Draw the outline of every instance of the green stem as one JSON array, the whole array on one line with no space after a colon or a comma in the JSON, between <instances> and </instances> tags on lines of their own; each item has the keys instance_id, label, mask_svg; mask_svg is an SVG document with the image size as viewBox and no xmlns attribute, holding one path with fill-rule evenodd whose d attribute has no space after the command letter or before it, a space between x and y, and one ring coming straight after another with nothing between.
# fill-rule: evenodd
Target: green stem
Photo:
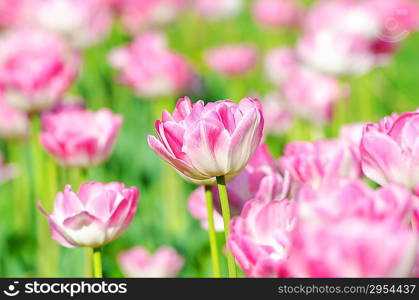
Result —
<instances>
[{"instance_id":1,"label":"green stem","mask_svg":"<svg viewBox=\"0 0 419 300\"><path fill-rule=\"evenodd\" d=\"M212 190L211 186L205 185L205 190L206 202L208 222L209 227L208 228L210 247L212 261L213 271L213 277L217 278L221 277L221 276L218 253L217 237L216 234L213 213L213 205Z\"/></svg>"},{"instance_id":2,"label":"green stem","mask_svg":"<svg viewBox=\"0 0 419 300\"><path fill-rule=\"evenodd\" d=\"M93 252L92 256L93 264L93 270L94 278L101 278L103 277L102 270L101 253L101 249L99 248L92 248L92 252Z\"/></svg>"},{"instance_id":3,"label":"green stem","mask_svg":"<svg viewBox=\"0 0 419 300\"><path fill-rule=\"evenodd\" d=\"M230 211L228 198L225 180L224 176L216 176L218 188L219 196L221 204L223 218L224 224L225 239L226 245L226 252L228 268L229 276L231 278L236 278L236 271L235 260L228 246L228 238L230 234Z\"/></svg>"}]
</instances>

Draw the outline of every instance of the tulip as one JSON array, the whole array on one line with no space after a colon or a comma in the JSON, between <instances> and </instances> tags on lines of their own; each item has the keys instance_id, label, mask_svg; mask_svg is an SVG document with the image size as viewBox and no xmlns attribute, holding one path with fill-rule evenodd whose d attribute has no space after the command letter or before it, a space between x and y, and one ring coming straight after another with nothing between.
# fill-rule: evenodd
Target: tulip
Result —
<instances>
[{"instance_id":1,"label":"tulip","mask_svg":"<svg viewBox=\"0 0 419 300\"><path fill-rule=\"evenodd\" d=\"M286 104L282 96L278 92L274 91L267 94L264 99L262 103L264 116L265 120L265 135L271 135L280 136L286 133L291 127L293 123L294 118Z\"/></svg>"},{"instance_id":2,"label":"tulip","mask_svg":"<svg viewBox=\"0 0 419 300\"><path fill-rule=\"evenodd\" d=\"M317 187L321 182L333 178L345 178L356 179L362 176L359 157L355 148L340 140L321 140L313 142L292 142L286 146L284 153L279 162L282 170L289 172L293 180L300 184L309 184Z\"/></svg>"},{"instance_id":3,"label":"tulip","mask_svg":"<svg viewBox=\"0 0 419 300\"><path fill-rule=\"evenodd\" d=\"M73 192L70 185L66 185L64 191L57 194L54 203L54 208L52 213L48 213L44 210L39 201L38 205L40 210L48 219L52 236L53 239L63 246L68 247L88 247L97 248L106 244L114 240L124 233L134 217L137 208L139 191L136 187L126 188L124 184L115 182L106 184L97 182L86 182L81 185L78 193Z\"/></svg>"},{"instance_id":4,"label":"tulip","mask_svg":"<svg viewBox=\"0 0 419 300\"><path fill-rule=\"evenodd\" d=\"M242 212L241 216L233 218L231 225L232 232L229 238L228 244L234 256L244 272L249 277L271 277L286 276L286 270L284 266L287 258L290 245L289 236L295 225L295 219L293 215L294 207L294 202L285 199L283 200L276 200L265 203L258 201L251 201L246 204Z\"/></svg>"},{"instance_id":5,"label":"tulip","mask_svg":"<svg viewBox=\"0 0 419 300\"><path fill-rule=\"evenodd\" d=\"M184 9L187 1L183 0L114 0L114 5L121 19L122 23L129 32L133 34L137 34L143 30L165 25L172 23Z\"/></svg>"},{"instance_id":6,"label":"tulip","mask_svg":"<svg viewBox=\"0 0 419 300\"><path fill-rule=\"evenodd\" d=\"M215 21L217 20L228 19L237 16L242 10L244 6L244 0L194 0L194 7L200 16L206 19Z\"/></svg>"},{"instance_id":7,"label":"tulip","mask_svg":"<svg viewBox=\"0 0 419 300\"><path fill-rule=\"evenodd\" d=\"M269 153L266 145L262 144L255 153L243 171L235 178L227 184L227 190L232 216L240 215L244 205L251 200L266 202L283 199L287 196L289 189L289 177L281 175L278 171L274 160ZM208 221L205 203L205 194L204 187L198 187L190 196L188 202L188 206L191 213L194 217L201 221L201 227L208 229ZM216 186L212 187L212 195L215 207L214 214L215 228L218 232L224 230L221 212L221 205Z\"/></svg>"},{"instance_id":8,"label":"tulip","mask_svg":"<svg viewBox=\"0 0 419 300\"><path fill-rule=\"evenodd\" d=\"M297 6L295 2L288 0L257 0L254 4L252 10L253 16L257 23L264 27L272 28L285 27L290 27L298 25L300 21L302 14L300 7Z\"/></svg>"},{"instance_id":9,"label":"tulip","mask_svg":"<svg viewBox=\"0 0 419 300\"><path fill-rule=\"evenodd\" d=\"M405 185L413 190L419 182L419 163L418 159L419 135L419 111L404 113L400 115L394 114L381 120L378 124L370 123L365 126L363 136L361 142L361 152L362 168L365 175L372 180L381 185L389 182L400 183Z\"/></svg>"},{"instance_id":10,"label":"tulip","mask_svg":"<svg viewBox=\"0 0 419 300\"><path fill-rule=\"evenodd\" d=\"M193 73L188 63L184 57L168 48L166 40L163 34L158 32L149 32L135 39L130 45L118 48L111 52L109 59L112 66L120 71L119 80L123 83L133 87L139 96L146 98L154 99L180 93L188 89L193 79Z\"/></svg>"},{"instance_id":11,"label":"tulip","mask_svg":"<svg viewBox=\"0 0 419 300\"><path fill-rule=\"evenodd\" d=\"M42 0L35 1L31 7L31 14L32 22L44 29L50 31L67 39L73 44L77 46L88 46L98 42L104 39L109 31L112 20L110 8L104 1L100 0Z\"/></svg>"},{"instance_id":12,"label":"tulip","mask_svg":"<svg viewBox=\"0 0 419 300\"><path fill-rule=\"evenodd\" d=\"M418 242L417 235L409 229L396 223L375 222L357 218L349 218L340 222L323 225L310 222L301 222L291 234L291 247L286 267L290 277L406 277L411 275L414 267Z\"/></svg>"},{"instance_id":13,"label":"tulip","mask_svg":"<svg viewBox=\"0 0 419 300\"><path fill-rule=\"evenodd\" d=\"M0 28L5 28L18 26L23 24L25 20L25 16L24 11L26 0L16 0L14 1L1 1L0 6Z\"/></svg>"},{"instance_id":14,"label":"tulip","mask_svg":"<svg viewBox=\"0 0 419 300\"><path fill-rule=\"evenodd\" d=\"M173 166L180 175L192 183L201 184L216 184L216 176L226 176L227 182L237 176L246 165L255 152L261 140L264 123L259 100L250 98L245 98L238 104L228 100L224 100L206 104L201 100L192 104L190 98L186 97L179 100L172 114L164 110L162 116L162 120L156 120L155 127L159 138L149 135L148 140L149 145L156 154Z\"/></svg>"},{"instance_id":15,"label":"tulip","mask_svg":"<svg viewBox=\"0 0 419 300\"><path fill-rule=\"evenodd\" d=\"M344 90L335 78L321 74L305 68L300 68L297 72L293 73L291 77L283 84L282 89L284 98L287 102L287 104L291 111L300 116L320 125L330 122L333 116L335 103L345 96Z\"/></svg>"},{"instance_id":16,"label":"tulip","mask_svg":"<svg viewBox=\"0 0 419 300\"><path fill-rule=\"evenodd\" d=\"M77 106L50 112L45 114L42 119L42 125L43 129L40 136L42 146L46 149L49 154L62 166L84 168L100 164L107 160L111 153L120 127L123 121L122 116L112 114L108 109L102 109L96 112L88 111Z\"/></svg>"},{"instance_id":17,"label":"tulip","mask_svg":"<svg viewBox=\"0 0 419 300\"><path fill-rule=\"evenodd\" d=\"M218 47L212 48L206 51L205 56L205 61L209 68L216 72L226 76L231 76L231 77L243 75L251 70L255 66L257 59L257 51L255 47L251 45L245 44L231 44Z\"/></svg>"},{"instance_id":18,"label":"tulip","mask_svg":"<svg viewBox=\"0 0 419 300\"><path fill-rule=\"evenodd\" d=\"M409 225L412 217L415 201L409 190L403 186L395 184L390 184L375 190L371 189L367 184L359 180L337 179L333 179L324 182L316 189L308 185L302 187L296 192L297 212L299 220L304 219L310 220L317 223L335 222L346 218L355 217L373 221L381 222L392 220L396 223Z\"/></svg>"},{"instance_id":19,"label":"tulip","mask_svg":"<svg viewBox=\"0 0 419 300\"><path fill-rule=\"evenodd\" d=\"M161 246L154 254L150 254L145 248L137 246L119 254L118 260L121 268L126 277L145 278L168 278L175 277L183 267L184 261L183 257L178 254L175 249L168 246Z\"/></svg>"},{"instance_id":20,"label":"tulip","mask_svg":"<svg viewBox=\"0 0 419 300\"><path fill-rule=\"evenodd\" d=\"M79 62L78 55L70 50L62 40L56 37L36 30L23 29L16 31L9 32L0 37L0 83L4 88L4 96L8 103L19 109L30 112L36 112L48 109L54 106L64 92L72 83L77 73Z\"/></svg>"},{"instance_id":21,"label":"tulip","mask_svg":"<svg viewBox=\"0 0 419 300\"><path fill-rule=\"evenodd\" d=\"M294 50L289 48L283 47L271 49L266 55L264 64L265 66L265 73L268 80L272 83L276 85L280 85L287 81L291 76L295 72L299 69L299 63L298 58Z\"/></svg>"},{"instance_id":22,"label":"tulip","mask_svg":"<svg viewBox=\"0 0 419 300\"><path fill-rule=\"evenodd\" d=\"M24 113L11 107L3 98L1 88L0 90L0 137L7 139L23 139L28 136L29 128L29 121L27 115Z\"/></svg>"}]
</instances>

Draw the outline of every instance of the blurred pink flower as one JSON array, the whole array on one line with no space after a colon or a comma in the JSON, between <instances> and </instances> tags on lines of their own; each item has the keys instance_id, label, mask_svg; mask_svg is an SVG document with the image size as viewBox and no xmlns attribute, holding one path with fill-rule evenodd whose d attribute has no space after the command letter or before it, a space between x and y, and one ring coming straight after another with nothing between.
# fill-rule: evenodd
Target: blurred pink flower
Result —
<instances>
[{"instance_id":1,"label":"blurred pink flower","mask_svg":"<svg viewBox=\"0 0 419 300\"><path fill-rule=\"evenodd\" d=\"M185 57L169 49L165 38L163 34L158 32L150 32L144 34L137 38L130 44L126 46L118 48L111 52L109 59L111 65L120 71L119 78L121 82L133 87L140 96L147 98L155 98L167 96L172 96L184 92L189 86L192 81L193 75L192 71Z\"/></svg>"},{"instance_id":2,"label":"blurred pink flower","mask_svg":"<svg viewBox=\"0 0 419 300\"><path fill-rule=\"evenodd\" d=\"M20 25L25 22L25 15L24 13L25 3L29 1L25 0L18 0L10 1L4 0L0 2L0 28L7 28L14 27Z\"/></svg>"},{"instance_id":3,"label":"blurred pink flower","mask_svg":"<svg viewBox=\"0 0 419 300\"><path fill-rule=\"evenodd\" d=\"M256 0L253 5L252 12L253 16L257 23L265 27L270 27L275 28L297 26L300 22L302 15L302 11L300 7L292 0Z\"/></svg>"},{"instance_id":4,"label":"blurred pink flower","mask_svg":"<svg viewBox=\"0 0 419 300\"><path fill-rule=\"evenodd\" d=\"M211 20L215 20L228 19L233 17L239 14L244 6L244 0L194 0L194 6L197 11L199 15L206 19Z\"/></svg>"},{"instance_id":5,"label":"blurred pink flower","mask_svg":"<svg viewBox=\"0 0 419 300\"><path fill-rule=\"evenodd\" d=\"M293 123L294 119L285 102L281 95L278 92L274 91L267 94L262 102L263 110L265 121L265 135L277 135L279 136L285 134L291 127Z\"/></svg>"},{"instance_id":6,"label":"blurred pink flower","mask_svg":"<svg viewBox=\"0 0 419 300\"><path fill-rule=\"evenodd\" d=\"M209 68L223 75L228 76L238 76L243 75L251 70L255 65L257 61L257 49L253 45L247 44L231 44L212 48L206 51L205 56L205 61Z\"/></svg>"},{"instance_id":7,"label":"blurred pink flower","mask_svg":"<svg viewBox=\"0 0 419 300\"><path fill-rule=\"evenodd\" d=\"M286 265L287 270L291 277L406 277L411 276L414 266L418 242L417 235L405 226L390 222L373 222L368 220L356 218L349 218L337 223L321 224L314 224L310 222L300 222L292 233L291 238L291 247Z\"/></svg>"},{"instance_id":8,"label":"blurred pink flower","mask_svg":"<svg viewBox=\"0 0 419 300\"><path fill-rule=\"evenodd\" d=\"M227 189L231 213L233 216L240 215L243 207L248 201L253 200L264 202L283 199L288 195L290 182L288 176L283 176L279 173L275 162L269 153L266 144L261 144L247 165L239 175L227 184ZM205 190L202 185L189 196L188 205L189 210L194 217L201 221L201 226L207 230L208 224L205 195ZM221 206L218 194L218 190L215 185L212 189L212 196L214 200L214 218L216 231L224 231L223 220L221 214Z\"/></svg>"},{"instance_id":9,"label":"blurred pink flower","mask_svg":"<svg viewBox=\"0 0 419 300\"><path fill-rule=\"evenodd\" d=\"M66 186L64 192L58 193L55 199L53 212L49 214L44 211L39 201L38 206L42 213L47 215L53 239L65 247L91 247L96 248L108 243L119 237L127 228L130 224L135 214L137 208L139 191L136 187L126 188L124 184L115 182L105 184L97 182L85 182L81 186L77 194L73 192L70 185Z\"/></svg>"},{"instance_id":10,"label":"blurred pink flower","mask_svg":"<svg viewBox=\"0 0 419 300\"><path fill-rule=\"evenodd\" d=\"M294 207L294 201L285 200L276 200L266 203L258 201L251 201L246 204L242 212L241 216L233 218L231 225L231 234L228 241L228 245L237 261L247 277L279 277L286 276L286 270L284 266L287 258L290 245L289 234L294 229L295 219L293 215Z\"/></svg>"},{"instance_id":11,"label":"blurred pink flower","mask_svg":"<svg viewBox=\"0 0 419 300\"><path fill-rule=\"evenodd\" d=\"M293 74L282 86L282 90L284 98L287 102L287 105L292 112L302 117L319 124L324 124L330 121L333 115L333 108L335 103L345 96L345 91L335 78L323 75L303 67Z\"/></svg>"},{"instance_id":12,"label":"blurred pink flower","mask_svg":"<svg viewBox=\"0 0 419 300\"><path fill-rule=\"evenodd\" d=\"M0 137L7 139L23 139L27 137L29 132L29 123L28 116L24 113L10 106L6 101L3 96L3 92L0 87Z\"/></svg>"},{"instance_id":13,"label":"blurred pink flower","mask_svg":"<svg viewBox=\"0 0 419 300\"><path fill-rule=\"evenodd\" d=\"M378 124L369 123L365 126L363 136L361 142L361 150L362 168L366 176L380 185L390 182L401 183L412 189L419 183L419 109L418 111L404 113L400 115L394 114L381 120Z\"/></svg>"},{"instance_id":14,"label":"blurred pink flower","mask_svg":"<svg viewBox=\"0 0 419 300\"><path fill-rule=\"evenodd\" d=\"M340 139L345 141L349 144L356 146L354 147L359 147L360 145L363 133L363 129L366 124L367 123L358 122L360 123L355 123L343 125L340 130Z\"/></svg>"},{"instance_id":15,"label":"blurred pink flower","mask_svg":"<svg viewBox=\"0 0 419 300\"><path fill-rule=\"evenodd\" d=\"M343 219L354 217L361 218L372 221L383 222L391 220L399 224L404 224L408 227L412 218L412 213L415 203L415 199L408 189L401 185L394 184L390 184L375 190L374 190L361 180L337 179L333 178L322 183L317 189L309 185L302 186L296 193L295 200L297 203L297 216L299 220L307 220L318 223L336 222Z\"/></svg>"},{"instance_id":16,"label":"blurred pink flower","mask_svg":"<svg viewBox=\"0 0 419 300\"><path fill-rule=\"evenodd\" d=\"M57 161L61 165L68 167L82 167L84 168L102 163L109 157L113 148L118 132L123 120L122 116L112 114L108 109L102 109L96 112L89 111L78 107L68 107L54 112L50 112L45 114L42 119L42 125L43 129L40 136L41 142L43 146Z\"/></svg>"},{"instance_id":17,"label":"blurred pink flower","mask_svg":"<svg viewBox=\"0 0 419 300\"><path fill-rule=\"evenodd\" d=\"M291 142L285 147L284 154L279 161L281 169L290 173L292 179L301 184L309 184L317 187L322 181L334 178L349 178L353 179L360 178L362 175L359 156L355 149L341 140L320 140L313 142Z\"/></svg>"},{"instance_id":18,"label":"blurred pink flower","mask_svg":"<svg viewBox=\"0 0 419 300\"><path fill-rule=\"evenodd\" d=\"M143 278L168 278L175 277L183 267L184 261L183 257L178 254L175 249L168 246L161 246L154 254L150 254L145 248L137 246L119 254L118 259L122 271L126 277Z\"/></svg>"},{"instance_id":19,"label":"blurred pink flower","mask_svg":"<svg viewBox=\"0 0 419 300\"><path fill-rule=\"evenodd\" d=\"M294 50L290 48L284 47L280 47L269 50L265 57L265 73L268 80L272 83L276 85L280 85L285 82L290 78L293 73L299 70L299 63L298 58Z\"/></svg>"},{"instance_id":20,"label":"blurred pink flower","mask_svg":"<svg viewBox=\"0 0 419 300\"><path fill-rule=\"evenodd\" d=\"M252 98L244 98L237 104L229 100L224 100L206 104L201 100L192 104L189 98L185 97L179 100L172 114L165 110L162 114L162 121L156 120L155 127L159 138L149 135L148 140L149 146L163 159L173 166L182 177L194 183L201 184L215 184L216 176L226 176L227 182L239 174L254 154L260 143L263 132L264 121L259 100Z\"/></svg>"},{"instance_id":21,"label":"blurred pink flower","mask_svg":"<svg viewBox=\"0 0 419 300\"><path fill-rule=\"evenodd\" d=\"M114 5L120 16L122 22L126 29L132 34L136 34L144 30L166 25L174 21L186 6L187 0L114 0Z\"/></svg>"},{"instance_id":22,"label":"blurred pink flower","mask_svg":"<svg viewBox=\"0 0 419 300\"><path fill-rule=\"evenodd\" d=\"M71 85L77 74L79 63L79 56L66 46L65 42L57 37L38 31L24 29L16 31L13 31L3 34L0 39L0 83L4 88L5 92L4 97L12 106L29 112L40 111L50 108L57 102L65 90Z\"/></svg>"},{"instance_id":23,"label":"blurred pink flower","mask_svg":"<svg viewBox=\"0 0 419 300\"><path fill-rule=\"evenodd\" d=\"M72 42L72 44L79 46L88 46L104 39L109 31L112 21L112 16L109 5L104 0L31 0L29 5L31 10L30 15L31 21L42 28L52 32L65 38Z\"/></svg>"}]
</instances>

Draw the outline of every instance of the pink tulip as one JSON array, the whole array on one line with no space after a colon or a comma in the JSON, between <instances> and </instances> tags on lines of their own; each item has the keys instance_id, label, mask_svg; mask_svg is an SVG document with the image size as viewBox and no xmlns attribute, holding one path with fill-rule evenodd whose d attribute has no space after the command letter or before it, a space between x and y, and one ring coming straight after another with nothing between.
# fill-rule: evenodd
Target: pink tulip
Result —
<instances>
[{"instance_id":1,"label":"pink tulip","mask_svg":"<svg viewBox=\"0 0 419 300\"><path fill-rule=\"evenodd\" d=\"M295 26L299 24L302 14L301 8L292 0L256 0L253 6L252 12L253 16L257 23L265 27L270 27L274 28Z\"/></svg>"},{"instance_id":2,"label":"pink tulip","mask_svg":"<svg viewBox=\"0 0 419 300\"><path fill-rule=\"evenodd\" d=\"M23 139L28 136L29 128L29 122L28 118L26 114L20 111L15 109L8 104L3 97L2 91L0 87L0 137L7 139Z\"/></svg>"},{"instance_id":3,"label":"pink tulip","mask_svg":"<svg viewBox=\"0 0 419 300\"><path fill-rule=\"evenodd\" d=\"M246 165L255 152L262 138L264 121L259 100L251 98L245 98L237 104L229 100L224 100L206 104L201 100L192 104L190 98L186 97L179 100L172 114L164 110L162 114L162 121L156 120L155 127L159 138L149 135L148 140L149 146L163 159L173 166L182 177L194 183L201 184L215 184L217 176L226 176L227 182L237 176Z\"/></svg>"},{"instance_id":4,"label":"pink tulip","mask_svg":"<svg viewBox=\"0 0 419 300\"><path fill-rule=\"evenodd\" d=\"M276 200L266 203L258 201L251 201L246 204L242 212L241 216L233 218L231 225L231 234L228 241L228 245L237 261L247 277L271 277L286 276L286 270L284 266L287 258L290 245L289 234L293 230L295 219L293 216L293 210L294 202L285 200Z\"/></svg>"},{"instance_id":5,"label":"pink tulip","mask_svg":"<svg viewBox=\"0 0 419 300\"><path fill-rule=\"evenodd\" d=\"M133 34L136 34L146 29L155 28L153 27L166 25L174 21L186 6L187 0L114 0L114 4L123 24L128 31Z\"/></svg>"},{"instance_id":6,"label":"pink tulip","mask_svg":"<svg viewBox=\"0 0 419 300\"><path fill-rule=\"evenodd\" d=\"M289 110L286 103L282 97L278 92L274 91L269 93L264 97L264 101L262 102L263 110L265 121L265 135L273 135L280 136L286 133L290 129L292 125L294 120L293 116Z\"/></svg>"},{"instance_id":7,"label":"pink tulip","mask_svg":"<svg viewBox=\"0 0 419 300\"><path fill-rule=\"evenodd\" d=\"M183 267L184 261L183 257L178 254L175 249L168 246L161 246L154 254L150 254L145 248L137 246L119 254L118 262L121 268L126 277L145 278L168 278L175 277Z\"/></svg>"},{"instance_id":8,"label":"pink tulip","mask_svg":"<svg viewBox=\"0 0 419 300\"><path fill-rule=\"evenodd\" d=\"M280 85L287 81L291 76L295 72L299 69L299 63L297 55L293 49L284 47L280 47L269 50L265 57L265 73L268 80L272 83L276 85Z\"/></svg>"},{"instance_id":9,"label":"pink tulip","mask_svg":"<svg viewBox=\"0 0 419 300\"><path fill-rule=\"evenodd\" d=\"M291 174L292 179L301 184L310 184L317 187L323 181L332 178L341 177L355 179L362 176L359 157L355 149L346 143L340 140L321 140L313 142L292 142L286 146L284 153L279 162L282 170L287 171Z\"/></svg>"},{"instance_id":10,"label":"pink tulip","mask_svg":"<svg viewBox=\"0 0 419 300\"><path fill-rule=\"evenodd\" d=\"M48 34L38 31L24 29L6 33L0 39L0 83L5 89L5 98L14 107L27 111L41 111L52 107L59 99L63 93L71 84L75 78L78 70L79 60L78 55L70 50L62 40Z\"/></svg>"},{"instance_id":11,"label":"pink tulip","mask_svg":"<svg viewBox=\"0 0 419 300\"><path fill-rule=\"evenodd\" d=\"M194 0L194 6L200 16L206 19L211 20L215 20L228 19L237 16L241 11L244 6L244 0Z\"/></svg>"},{"instance_id":12,"label":"pink tulip","mask_svg":"<svg viewBox=\"0 0 419 300\"><path fill-rule=\"evenodd\" d=\"M121 116L112 114L109 110L103 109L96 112L89 111L78 107L69 107L57 111L50 112L43 116L42 121L43 129L40 136L41 142L46 151L55 158L59 164L68 167L80 167L84 168L102 163L109 157L113 148L118 132L123 120Z\"/></svg>"},{"instance_id":13,"label":"pink tulip","mask_svg":"<svg viewBox=\"0 0 419 300\"><path fill-rule=\"evenodd\" d=\"M340 130L340 139L347 142L349 144L359 148L361 141L363 133L363 129L366 123L358 122L360 123L355 123L343 125Z\"/></svg>"},{"instance_id":14,"label":"pink tulip","mask_svg":"<svg viewBox=\"0 0 419 300\"><path fill-rule=\"evenodd\" d=\"M184 57L168 48L166 40L163 34L158 32L149 32L138 37L129 45L115 49L110 55L110 61L111 65L120 71L119 77L120 81L134 88L137 93L142 97L155 99L161 97L170 96L184 92L191 83L193 76L192 70Z\"/></svg>"},{"instance_id":15,"label":"pink tulip","mask_svg":"<svg viewBox=\"0 0 419 300\"><path fill-rule=\"evenodd\" d=\"M110 11L110 7L102 0L32 0L30 8L31 9L30 16L34 24L63 37L67 39L77 46L88 46L103 40L106 36L110 28L112 20L112 16Z\"/></svg>"},{"instance_id":16,"label":"pink tulip","mask_svg":"<svg viewBox=\"0 0 419 300\"><path fill-rule=\"evenodd\" d=\"M292 244L286 266L290 276L295 277L405 277L410 276L413 270L418 243L417 235L408 228L392 223L374 222L357 218L349 218L340 222L323 225L310 222L301 222L292 233L291 238Z\"/></svg>"},{"instance_id":17,"label":"pink tulip","mask_svg":"<svg viewBox=\"0 0 419 300\"><path fill-rule=\"evenodd\" d=\"M419 162L418 158L419 152L419 111L404 113L400 115L394 114L381 120L377 125L372 123L365 125L364 132L361 142L361 149L362 169L366 176L377 183L383 185L388 182L401 183L412 189L419 183Z\"/></svg>"},{"instance_id":18,"label":"pink tulip","mask_svg":"<svg viewBox=\"0 0 419 300\"><path fill-rule=\"evenodd\" d=\"M15 0L13 1L0 1L0 28L6 28L18 26L23 24L25 20L25 16L24 12L25 4L28 0Z\"/></svg>"},{"instance_id":19,"label":"pink tulip","mask_svg":"<svg viewBox=\"0 0 419 300\"><path fill-rule=\"evenodd\" d=\"M58 193L55 199L53 212L49 214L42 208L40 202L38 204L39 208L43 214L47 216L51 230L52 238L65 247L91 247L95 248L106 244L118 238L127 228L130 224L135 214L137 208L139 191L136 187L126 188L124 184L115 182L106 184L95 182L85 182L80 188L77 194L73 192L70 185L66 186L64 192Z\"/></svg>"},{"instance_id":20,"label":"pink tulip","mask_svg":"<svg viewBox=\"0 0 419 300\"><path fill-rule=\"evenodd\" d=\"M205 60L208 67L214 71L226 76L238 76L243 75L251 70L255 66L257 59L257 51L255 47L251 45L245 44L231 44L218 47L212 48L206 51L205 56Z\"/></svg>"},{"instance_id":21,"label":"pink tulip","mask_svg":"<svg viewBox=\"0 0 419 300\"><path fill-rule=\"evenodd\" d=\"M326 76L308 69L302 68L296 72L283 84L282 89L284 97L291 111L300 116L318 124L324 124L330 121L333 116L333 108L336 102L345 96L345 89L339 85L338 81L332 77Z\"/></svg>"},{"instance_id":22,"label":"pink tulip","mask_svg":"<svg viewBox=\"0 0 419 300\"><path fill-rule=\"evenodd\" d=\"M409 190L402 186L394 184L387 185L376 190L371 189L367 184L359 180L335 179L331 179L324 182L316 189L308 185L301 187L296 194L297 210L298 220L305 219L318 223L336 222L346 218L356 217L368 220L380 222L391 220L399 224L406 224L407 228L412 218L412 213L415 203L414 199Z\"/></svg>"},{"instance_id":23,"label":"pink tulip","mask_svg":"<svg viewBox=\"0 0 419 300\"><path fill-rule=\"evenodd\" d=\"M289 187L290 182L288 176L282 176L278 171L274 160L269 153L266 144L261 144L243 171L235 178L227 184L227 191L229 199L230 211L233 216L240 215L244 205L251 200L266 202L283 199L288 195ZM207 230L208 224L205 195L205 191L204 187L199 187L189 196L188 205L189 210L194 217L201 221L201 226ZM212 196L214 200L214 217L215 227L217 231L224 231L223 220L221 214L221 207L217 187L212 187Z\"/></svg>"},{"instance_id":24,"label":"pink tulip","mask_svg":"<svg viewBox=\"0 0 419 300\"><path fill-rule=\"evenodd\" d=\"M298 43L297 50L299 55L303 62L314 68L318 71L334 75L356 75L365 73L371 69L376 64L377 60L375 53L371 50L373 42L369 39L357 34L343 32L336 30L325 29L323 30L318 30L304 34Z\"/></svg>"}]
</instances>

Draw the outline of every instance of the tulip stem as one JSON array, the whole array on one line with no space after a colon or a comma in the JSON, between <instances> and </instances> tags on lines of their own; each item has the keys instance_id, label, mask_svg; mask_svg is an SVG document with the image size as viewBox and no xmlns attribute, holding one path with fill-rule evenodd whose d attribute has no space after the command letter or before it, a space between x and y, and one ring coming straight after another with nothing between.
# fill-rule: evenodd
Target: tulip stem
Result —
<instances>
[{"instance_id":1,"label":"tulip stem","mask_svg":"<svg viewBox=\"0 0 419 300\"><path fill-rule=\"evenodd\" d=\"M228 238L230 234L230 211L228 197L226 188L225 177L223 176L216 176L218 188L219 196L221 204L223 218L224 224L225 239L226 245L226 254L228 267L229 277L234 279L236 276L236 269L234 256L232 255L231 251L228 246Z\"/></svg>"},{"instance_id":2,"label":"tulip stem","mask_svg":"<svg viewBox=\"0 0 419 300\"><path fill-rule=\"evenodd\" d=\"M92 258L93 256L93 270L94 278L102 278L103 276L102 271L101 252L101 248L99 247L97 248L92 248L93 253Z\"/></svg>"},{"instance_id":3,"label":"tulip stem","mask_svg":"<svg viewBox=\"0 0 419 300\"><path fill-rule=\"evenodd\" d=\"M220 278L221 276L219 260L218 251L217 238L215 230L214 220L213 213L213 206L212 189L210 185L205 185L205 190L206 202L208 222L209 227L208 229L210 246L212 262L213 272L213 277Z\"/></svg>"}]
</instances>

